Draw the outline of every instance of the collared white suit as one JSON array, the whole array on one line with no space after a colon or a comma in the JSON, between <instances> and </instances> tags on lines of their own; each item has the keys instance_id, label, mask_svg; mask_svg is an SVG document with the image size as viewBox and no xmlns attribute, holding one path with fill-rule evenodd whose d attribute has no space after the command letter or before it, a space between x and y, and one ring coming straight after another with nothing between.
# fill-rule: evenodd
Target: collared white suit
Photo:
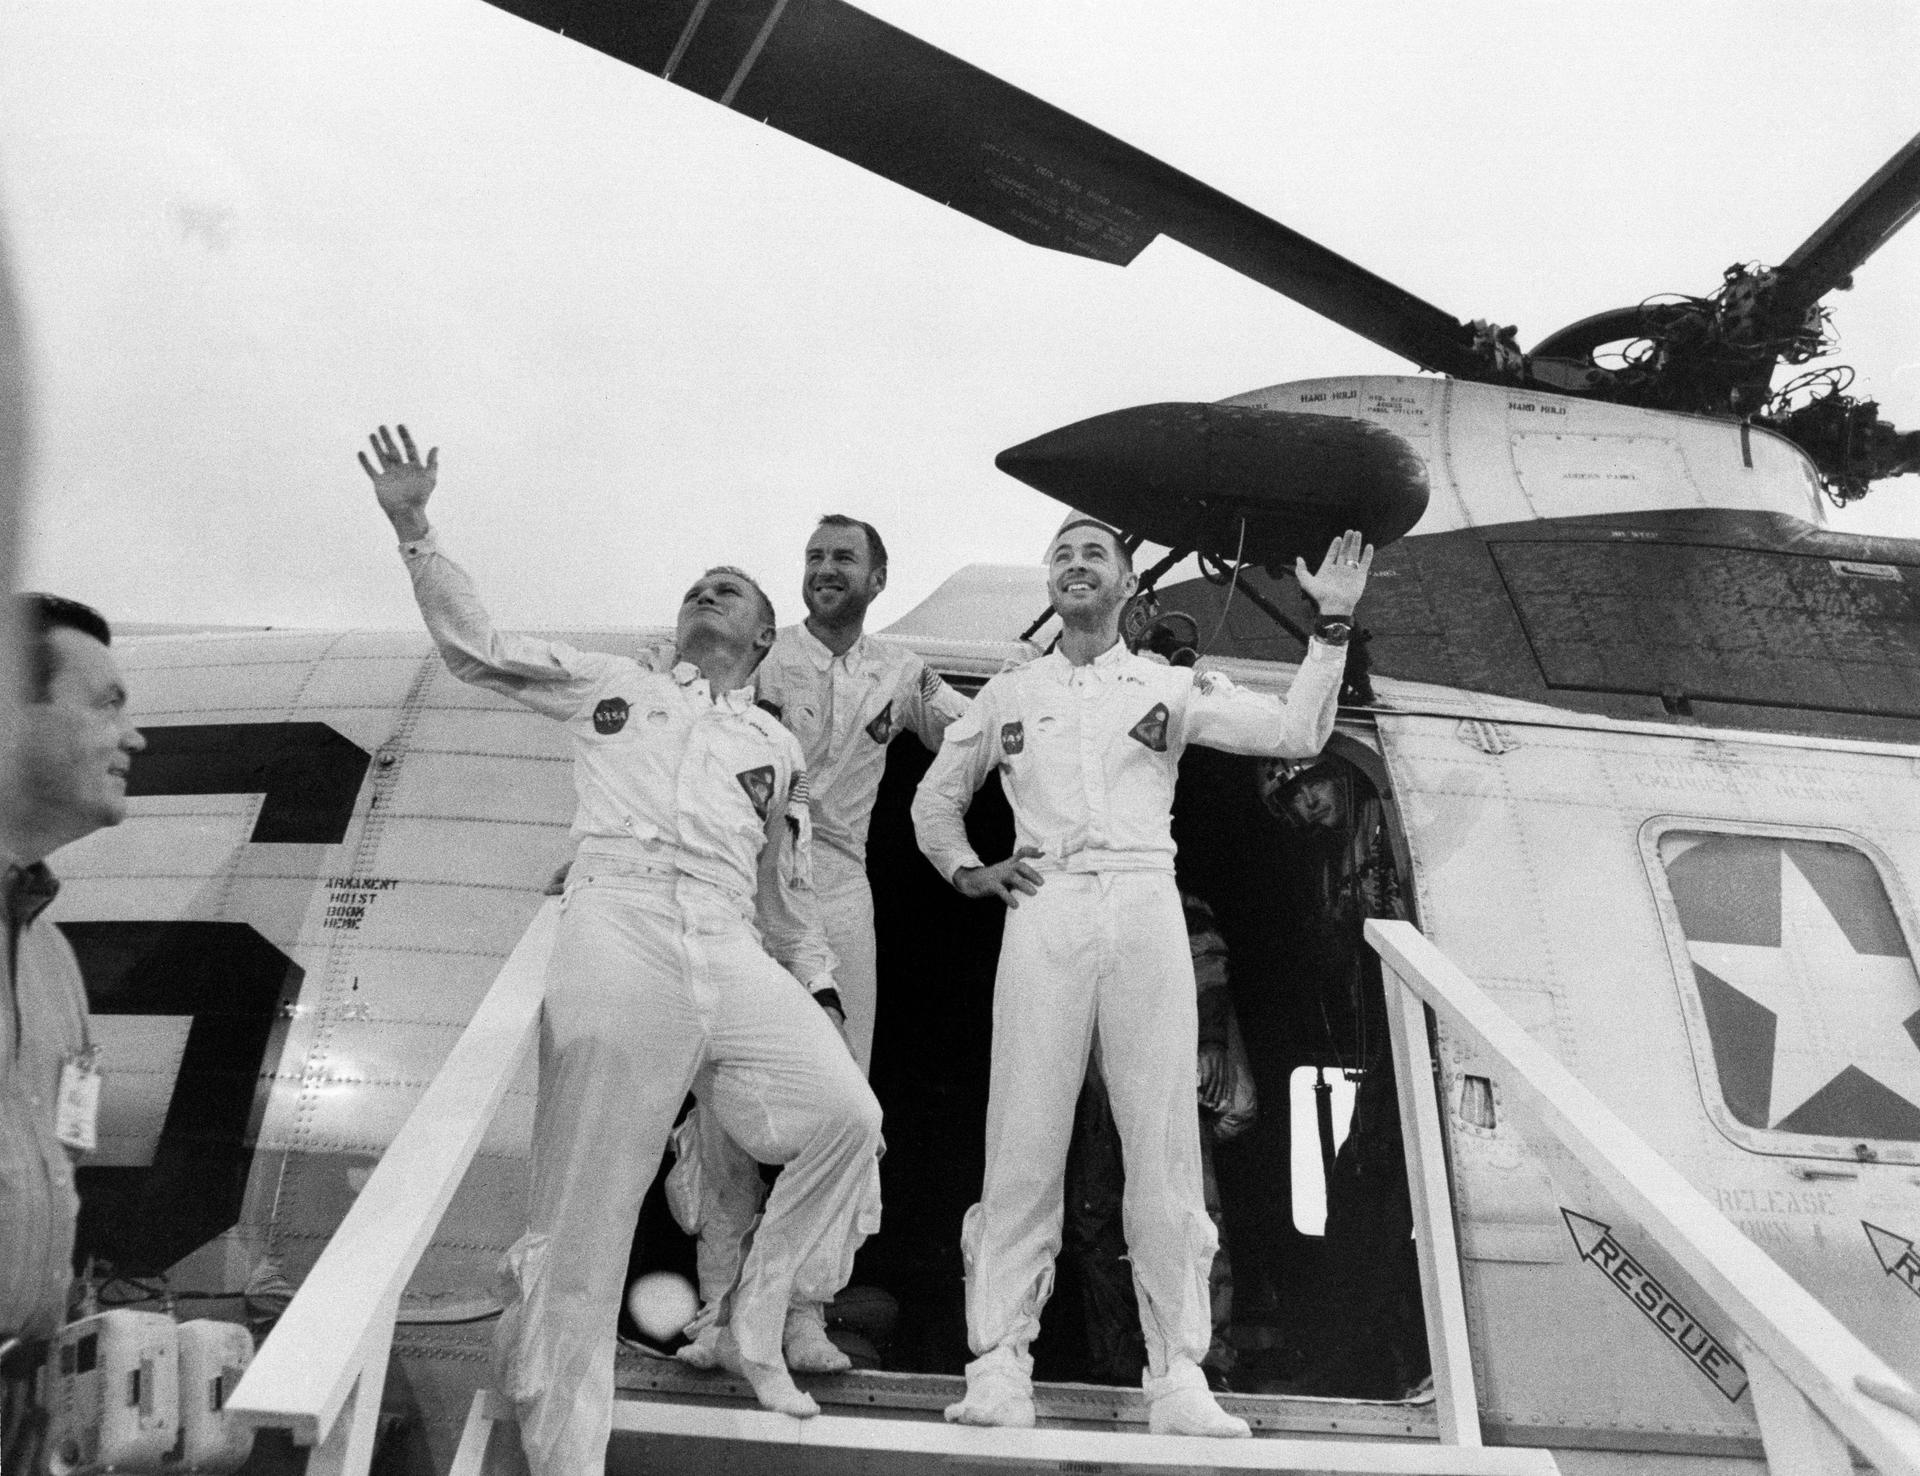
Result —
<instances>
[{"instance_id":1,"label":"collared white suit","mask_svg":"<svg viewBox=\"0 0 1920 1476\"><path fill-rule=\"evenodd\" d=\"M634 1224L682 1099L692 1089L755 1158L786 1165L743 1271L732 1326L745 1359L777 1363L788 1300L830 1298L847 1279L858 1243L878 1225L879 1106L807 987L832 987L832 965L809 885L811 840L804 761L794 737L753 704L749 688L714 695L691 665L661 675L632 660L494 632L465 574L428 539L401 545L427 625L453 673L564 723L573 738L578 840L543 1008L528 1231L504 1259L504 1313L497 1333L503 1388L515 1403L534 1476L577 1476L602 1469L610 1422L615 1329Z\"/></svg>"},{"instance_id":2,"label":"collared white suit","mask_svg":"<svg viewBox=\"0 0 1920 1476\"><path fill-rule=\"evenodd\" d=\"M782 628L756 675L757 700L792 732L801 745L809 774L814 886L823 925L836 960L834 976L845 1014L847 1043L863 1074L869 1069L877 1009L876 955L872 897L866 870L866 838L890 743L902 731L913 731L931 751L969 704L916 654L902 646L864 634L838 656L801 624ZM705 1109L697 1107L676 1135L677 1165L667 1184L671 1204L682 1227L699 1238L698 1266L703 1311L689 1332L696 1335L717 1320L740 1269L745 1241L759 1208L762 1185L754 1158L726 1136Z\"/></svg>"},{"instance_id":3,"label":"collared white suit","mask_svg":"<svg viewBox=\"0 0 1920 1476\"><path fill-rule=\"evenodd\" d=\"M1303 757L1320 751L1331 732L1345 653L1315 640L1285 702L1240 690L1222 675L1160 665L1116 645L1089 664L1075 667L1057 652L992 679L953 726L915 798L913 816L920 847L944 877L982 863L968 844L963 817L975 791L996 768L1014 813L1017 846L1037 846L1044 885L1009 912L996 978L985 1184L962 1228L969 1340L976 1356L1007 1348L1030 1370L1025 1348L1037 1333L1060 1245L1064 1167L1076 1100L1096 1031L1126 1167L1123 1220L1141 1311L1151 1381L1200 1362L1210 1340L1208 1273L1218 1240L1203 1203L1196 1111L1195 987L1182 908L1174 881L1170 816L1179 758L1190 742L1244 754Z\"/></svg>"},{"instance_id":4,"label":"collared white suit","mask_svg":"<svg viewBox=\"0 0 1920 1476\"><path fill-rule=\"evenodd\" d=\"M931 752L937 750L946 727L966 712L969 703L907 648L864 633L838 657L802 624L782 628L756 675L757 698L801 743L810 783L815 888L827 937L837 959L835 977L846 1015L846 1037L863 1072L869 1070L877 1001L871 893L866 874L866 841L891 738L911 730Z\"/></svg>"}]
</instances>

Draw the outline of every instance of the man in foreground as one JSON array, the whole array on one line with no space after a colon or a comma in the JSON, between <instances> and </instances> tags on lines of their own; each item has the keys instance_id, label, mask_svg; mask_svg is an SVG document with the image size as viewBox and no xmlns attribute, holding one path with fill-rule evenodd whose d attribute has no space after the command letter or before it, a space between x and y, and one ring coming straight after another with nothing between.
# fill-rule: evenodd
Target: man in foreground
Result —
<instances>
[{"instance_id":1,"label":"man in foreground","mask_svg":"<svg viewBox=\"0 0 1920 1476\"><path fill-rule=\"evenodd\" d=\"M824 1011L808 995L833 988L832 961L812 903L806 777L797 741L753 703L751 679L775 634L771 603L750 579L733 568L709 569L688 591L676 624L678 664L659 674L632 660L495 632L465 573L438 549L424 512L437 478L437 451L422 461L403 426L397 443L384 427L371 441L379 466L359 457L398 536L425 621L453 674L564 723L573 739L579 847L567 883L543 1009L527 1232L505 1257L506 1308L497 1333L504 1391L514 1400L534 1476L574 1476L602 1469L610 1427L615 1331L633 1226L683 1097L691 1089L755 1158L785 1166L746 1264L718 1354L767 1408L804 1417L818 1407L793 1385L780 1353L788 1300L827 1301L844 1283L859 1241L877 1216L880 1110Z\"/></svg>"},{"instance_id":2,"label":"man in foreground","mask_svg":"<svg viewBox=\"0 0 1920 1476\"><path fill-rule=\"evenodd\" d=\"M890 743L898 732L911 729L930 750L968 704L915 654L865 634L864 615L887 582L886 547L872 525L838 514L823 517L806 545L802 586L806 621L780 629L756 679L759 702L800 739L810 783L815 894L832 951L845 1038L863 1074L870 1068L877 1004L876 955L872 895L866 872L866 838ZM698 1270L702 1306L679 1357L697 1367L713 1366L719 1326L764 1189L756 1162L720 1129L711 1111L698 1105L676 1135L677 1162L667 1189L681 1227L698 1236ZM822 1306L802 1301L789 1311L784 1349L790 1368L832 1373L850 1367L850 1359L827 1339Z\"/></svg>"},{"instance_id":3,"label":"man in foreground","mask_svg":"<svg viewBox=\"0 0 1920 1476\"><path fill-rule=\"evenodd\" d=\"M1209 1271L1218 1239L1204 1205L1196 1111L1196 993L1181 902L1174 879L1170 815L1180 753L1192 742L1239 753L1300 757L1317 752L1330 737L1352 615L1372 560L1357 532L1335 540L1317 574L1297 560L1296 577L1321 614L1287 701L1239 691L1221 675L1162 665L1128 652L1117 634L1120 610L1137 586L1127 548L1106 524L1075 516L1060 529L1048 555L1050 598L1064 628L1054 653L990 680L946 737L912 809L920 848L963 895L1001 898L1010 909L996 976L984 1191L962 1225L970 1348L967 1396L945 1413L962 1424L1032 1425L1031 1354L1061 1241L1063 1173L1075 1102L1096 1034L1125 1162L1123 1217L1146 1343L1149 1428L1155 1434L1247 1436L1249 1426L1218 1407L1199 1368L1210 1343ZM963 819L973 794L996 767L1015 816L1016 850L989 867L969 847Z\"/></svg>"},{"instance_id":4,"label":"man in foreground","mask_svg":"<svg viewBox=\"0 0 1920 1476\"><path fill-rule=\"evenodd\" d=\"M11 783L0 799L0 908L6 916L5 1001L0 1003L0 1470L34 1471L41 1419L32 1409L31 1390L46 1339L65 1321L78 1205L72 1159L94 1148L100 1083L87 1026L87 1002L77 961L66 939L40 915L59 888L44 860L61 847L124 818L131 760L146 744L128 715L126 687L111 653L108 622L87 605L31 593L16 601L17 624L26 641L21 733Z\"/></svg>"}]
</instances>

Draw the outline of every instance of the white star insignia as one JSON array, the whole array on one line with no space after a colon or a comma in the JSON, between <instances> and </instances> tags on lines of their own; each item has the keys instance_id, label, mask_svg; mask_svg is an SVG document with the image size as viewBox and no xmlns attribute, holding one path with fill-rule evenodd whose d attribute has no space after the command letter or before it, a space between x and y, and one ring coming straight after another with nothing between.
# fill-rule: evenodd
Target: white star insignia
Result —
<instances>
[{"instance_id":1,"label":"white star insignia","mask_svg":"<svg viewBox=\"0 0 1920 1476\"><path fill-rule=\"evenodd\" d=\"M1910 957L1859 954L1790 855L1781 854L1780 947L1689 941L1693 961L1773 1013L1776 1020L1767 1123L1775 1127L1851 1065L1920 1108L1920 1049L1905 1029L1905 1021L1920 1010L1920 985Z\"/></svg>"}]
</instances>

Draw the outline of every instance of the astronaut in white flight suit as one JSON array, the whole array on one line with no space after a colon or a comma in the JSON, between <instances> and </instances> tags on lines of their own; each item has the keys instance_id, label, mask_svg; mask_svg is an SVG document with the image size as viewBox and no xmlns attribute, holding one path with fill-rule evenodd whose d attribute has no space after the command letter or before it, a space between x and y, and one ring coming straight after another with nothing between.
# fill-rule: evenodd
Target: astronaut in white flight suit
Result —
<instances>
[{"instance_id":1,"label":"astronaut in white flight suit","mask_svg":"<svg viewBox=\"0 0 1920 1476\"><path fill-rule=\"evenodd\" d=\"M805 988L831 989L832 961L811 896L806 772L797 740L753 703L750 678L775 633L770 602L745 574L713 569L694 583L677 618L679 664L663 675L628 659L494 632L464 572L437 548L423 511L438 471L435 452L422 462L403 426L398 446L384 427L372 441L379 468L360 458L395 529L426 623L453 674L565 723L573 739L578 841L543 1006L528 1231L505 1257L505 1309L497 1335L503 1388L515 1404L534 1476L576 1476L602 1470L609 1435L616 1322L633 1226L683 1097L692 1089L755 1158L786 1165L744 1268L720 1355L768 1407L803 1417L818 1407L794 1386L780 1355L788 1301L829 1299L846 1281L858 1243L877 1225L880 1110L831 1022Z\"/></svg>"},{"instance_id":2,"label":"astronaut in white flight suit","mask_svg":"<svg viewBox=\"0 0 1920 1476\"><path fill-rule=\"evenodd\" d=\"M1356 532L1335 540L1317 574L1297 561L1296 576L1321 613L1287 700L1240 691L1220 674L1166 666L1128 652L1117 636L1119 611L1136 586L1129 556L1110 527L1079 517L1062 527L1049 553L1049 590L1064 629L1055 652L989 680L964 718L952 725L912 805L920 848L964 895L1000 897L1010 907L996 978L984 1186L962 1227L970 1348L967 1397L947 1410L950 1421L1016 1426L1034 1423L1029 1344L1038 1331L1061 1241L1064 1168L1075 1105L1096 1031L1125 1166L1123 1218L1149 1360L1143 1377L1152 1433L1245 1437L1249 1426L1218 1408L1199 1368L1210 1342L1209 1270L1218 1241L1204 1205L1195 1096L1197 1019L1191 957L1174 875L1170 815L1180 754L1190 742L1244 754L1310 756L1331 736L1351 619L1373 555ZM977 787L997 767L1016 820L1016 851L986 867L968 845L963 816Z\"/></svg>"},{"instance_id":3,"label":"astronaut in white flight suit","mask_svg":"<svg viewBox=\"0 0 1920 1476\"><path fill-rule=\"evenodd\" d=\"M815 892L835 965L846 1042L863 1073L869 1070L877 1000L872 896L865 869L868 826L893 736L910 729L932 750L949 724L964 713L968 703L912 652L864 634L864 614L886 584L887 550L872 526L837 513L823 518L806 545L802 590L807 616L804 623L782 628L755 677L759 702L800 739L809 774ZM679 1356L696 1367L712 1366L718 1330L764 1190L757 1164L721 1128L706 1107L698 1105L675 1134L677 1160L666 1189L681 1227L698 1236L697 1259L702 1305ZM826 1338L822 1306L798 1301L789 1313L785 1352L790 1368L829 1373L849 1367L850 1360Z\"/></svg>"}]
</instances>

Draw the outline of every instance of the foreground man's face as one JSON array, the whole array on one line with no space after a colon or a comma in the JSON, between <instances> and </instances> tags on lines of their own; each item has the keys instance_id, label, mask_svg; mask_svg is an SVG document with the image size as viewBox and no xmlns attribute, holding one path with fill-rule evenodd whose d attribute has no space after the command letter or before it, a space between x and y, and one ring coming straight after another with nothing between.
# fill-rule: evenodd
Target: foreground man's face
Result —
<instances>
[{"instance_id":1,"label":"foreground man's face","mask_svg":"<svg viewBox=\"0 0 1920 1476\"><path fill-rule=\"evenodd\" d=\"M126 814L126 789L133 755L145 747L145 741L129 716L125 684L109 648L78 630L60 627L47 636L57 665L47 700L24 705L19 780L31 802L60 820L74 838L120 822Z\"/></svg>"}]
</instances>

